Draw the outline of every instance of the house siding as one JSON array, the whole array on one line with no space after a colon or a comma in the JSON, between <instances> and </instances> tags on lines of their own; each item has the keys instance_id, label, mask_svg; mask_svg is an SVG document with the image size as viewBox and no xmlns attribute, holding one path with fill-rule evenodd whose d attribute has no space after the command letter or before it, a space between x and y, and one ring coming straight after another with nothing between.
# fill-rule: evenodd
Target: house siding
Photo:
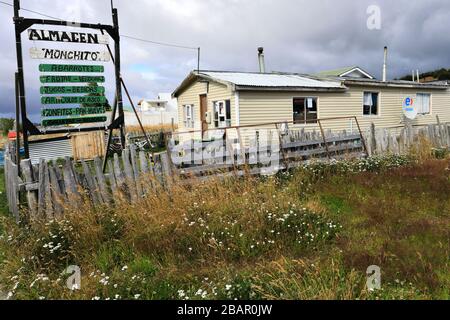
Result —
<instances>
[{"instance_id":1,"label":"house siding","mask_svg":"<svg viewBox=\"0 0 450 320\"><path fill-rule=\"evenodd\" d=\"M294 97L318 97L318 118L323 119L341 117L351 117L356 116L360 125L363 130L369 127L372 122L378 127L387 128L395 127L400 125L403 117L402 110L403 99L407 96L414 96L418 93L431 93L431 114L417 117L413 124L422 125L436 123L436 115L439 115L441 122L450 122L450 90L426 90L390 88L358 87L354 86L345 92L328 93L308 92L240 92L240 124L244 126L262 123L293 121L292 106ZM379 114L375 116L363 116L363 95L364 91L379 92ZM349 119L344 120L326 120L322 122L325 129L340 130L356 130L356 123ZM318 129L318 125L311 124L302 127Z\"/></svg>"},{"instance_id":2,"label":"house siding","mask_svg":"<svg viewBox=\"0 0 450 320\"><path fill-rule=\"evenodd\" d=\"M195 131L201 130L200 99L200 95L206 94L207 96L208 112L213 113L213 106L214 102L224 100L230 100L231 118L232 126L236 126L236 119L235 96L234 92L232 92L231 87L219 83L211 82L207 83L197 81L187 88L178 98L178 113L179 117L178 126L178 132ZM190 104L194 105L194 128L185 128L184 121L183 106ZM208 125L209 129L214 129L214 120L212 117L212 122ZM195 139L201 139L201 133L194 133ZM188 135L182 134L179 139L185 141Z\"/></svg>"},{"instance_id":3,"label":"house siding","mask_svg":"<svg viewBox=\"0 0 450 320\"><path fill-rule=\"evenodd\" d=\"M404 88L389 88L354 85L344 92L307 92L285 91L281 92L271 91L238 91L238 101L232 87L211 80L209 83L196 81L185 89L178 97L179 128L177 132L195 131L201 131L200 112L200 95L207 94L208 111L213 113L213 102L220 100L230 100L232 126L237 126L236 102L239 102L239 126L245 126L276 122L293 121L292 107L294 97L318 97L318 118L324 120L322 124L325 130L338 130L357 131L356 122L350 118L356 116L362 130L367 130L373 122L379 128L392 128L401 126L403 117L402 110L402 104L405 97L414 96L418 93L431 93L431 115L419 116L412 122L416 125L424 125L436 123L437 114L442 122L450 122L450 90L427 90ZM375 116L363 116L363 93L366 91L379 93L379 114ZM183 107L186 103L194 105L194 119L195 125L194 129L184 127ZM241 135L246 139L254 135L255 128L241 128ZM303 127L307 130L319 130L318 124L309 124L307 125L290 125L291 128ZM228 137L237 137L237 131L231 128L228 132ZM275 129L274 125L255 127L258 129ZM180 135L180 140L192 139L192 135ZM194 139L201 139L201 132L194 134ZM338 117L347 117L346 119L334 120L325 120ZM215 125L212 118L212 122L208 125L211 130Z\"/></svg>"}]
</instances>

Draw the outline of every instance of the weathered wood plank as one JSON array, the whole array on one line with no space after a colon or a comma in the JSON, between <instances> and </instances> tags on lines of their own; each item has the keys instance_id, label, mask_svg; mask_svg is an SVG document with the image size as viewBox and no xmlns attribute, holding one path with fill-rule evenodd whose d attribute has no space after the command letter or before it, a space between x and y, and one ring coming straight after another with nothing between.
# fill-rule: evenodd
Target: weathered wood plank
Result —
<instances>
[{"instance_id":1,"label":"weathered wood plank","mask_svg":"<svg viewBox=\"0 0 450 320\"><path fill-rule=\"evenodd\" d=\"M27 184L31 184L35 183L33 172L33 167L30 159L26 159L21 161L21 168L24 179ZM27 205L28 203L29 212L30 216L34 218L37 214L37 195L36 191L26 191Z\"/></svg>"},{"instance_id":2,"label":"weathered wood plank","mask_svg":"<svg viewBox=\"0 0 450 320\"><path fill-rule=\"evenodd\" d=\"M122 161L124 166L124 170L126 179L126 183L132 200L136 200L138 196L136 189L136 182L134 178L134 175L132 166L130 162L130 153L129 149L126 148L122 153Z\"/></svg>"},{"instance_id":3,"label":"weathered wood plank","mask_svg":"<svg viewBox=\"0 0 450 320\"><path fill-rule=\"evenodd\" d=\"M63 167L63 176L66 194L67 194L69 201L74 201L75 203L79 202L80 198L80 194L78 190L76 179L73 172L72 167L71 159L70 158L66 158Z\"/></svg>"},{"instance_id":4,"label":"weathered wood plank","mask_svg":"<svg viewBox=\"0 0 450 320\"><path fill-rule=\"evenodd\" d=\"M105 203L110 203L111 201L111 196L109 192L105 177L103 173L103 164L102 160L98 157L94 157L94 164L96 176L96 180L97 180L101 197Z\"/></svg>"},{"instance_id":5,"label":"weathered wood plank","mask_svg":"<svg viewBox=\"0 0 450 320\"><path fill-rule=\"evenodd\" d=\"M47 219L53 219L54 217L54 211L52 197L51 190L50 177L49 170L49 166L46 161L45 163L44 161L44 173L45 203L45 214Z\"/></svg>"},{"instance_id":6,"label":"weathered wood plank","mask_svg":"<svg viewBox=\"0 0 450 320\"><path fill-rule=\"evenodd\" d=\"M38 182L39 180L38 199L38 217L42 219L45 215L45 191L46 193L45 179L46 163L44 159L39 160L39 177Z\"/></svg>"},{"instance_id":7,"label":"weathered wood plank","mask_svg":"<svg viewBox=\"0 0 450 320\"><path fill-rule=\"evenodd\" d=\"M62 215L63 211L62 201L64 201L64 197L57 175L56 170L53 166L49 165L49 169L51 196L51 200L53 203L54 210L54 214L58 216L59 217Z\"/></svg>"},{"instance_id":8,"label":"weathered wood plank","mask_svg":"<svg viewBox=\"0 0 450 320\"><path fill-rule=\"evenodd\" d=\"M91 198L94 204L98 204L102 202L102 200L99 195L98 192L98 186L93 176L92 175L91 170L88 165L84 160L81 160L82 167L87 184L88 190Z\"/></svg>"},{"instance_id":9,"label":"weathered wood plank","mask_svg":"<svg viewBox=\"0 0 450 320\"><path fill-rule=\"evenodd\" d=\"M9 177L10 184L11 188L11 209L14 216L16 220L16 222L19 222L20 218L19 213L19 192L18 188L19 182L19 177L18 166L10 160Z\"/></svg>"},{"instance_id":10,"label":"weathered wood plank","mask_svg":"<svg viewBox=\"0 0 450 320\"><path fill-rule=\"evenodd\" d=\"M114 170L113 163L109 159L107 163L107 168L109 173L108 178L110 185L112 194L114 197L114 195L117 191L117 184L115 175Z\"/></svg>"},{"instance_id":11,"label":"weathered wood plank","mask_svg":"<svg viewBox=\"0 0 450 320\"><path fill-rule=\"evenodd\" d=\"M139 159L141 171L144 174L148 174L150 171L147 159L145 153L142 151L140 151L139 154Z\"/></svg>"},{"instance_id":12,"label":"weathered wood plank","mask_svg":"<svg viewBox=\"0 0 450 320\"><path fill-rule=\"evenodd\" d=\"M116 178L117 184L120 187L122 187L125 182L125 177L123 173L121 168L118 154L114 154L114 173Z\"/></svg>"},{"instance_id":13,"label":"weathered wood plank","mask_svg":"<svg viewBox=\"0 0 450 320\"><path fill-rule=\"evenodd\" d=\"M143 189L139 178L140 174L137 162L137 157L136 146L131 144L130 149L130 154L132 169L133 169L134 179L136 186L136 191L139 197L143 195Z\"/></svg>"}]
</instances>

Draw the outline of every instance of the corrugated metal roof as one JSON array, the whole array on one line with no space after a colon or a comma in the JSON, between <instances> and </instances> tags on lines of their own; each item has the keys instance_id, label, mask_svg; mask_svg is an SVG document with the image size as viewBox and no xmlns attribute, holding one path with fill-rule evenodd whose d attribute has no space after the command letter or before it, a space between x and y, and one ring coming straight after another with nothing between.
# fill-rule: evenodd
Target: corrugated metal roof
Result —
<instances>
[{"instance_id":1,"label":"corrugated metal roof","mask_svg":"<svg viewBox=\"0 0 450 320\"><path fill-rule=\"evenodd\" d=\"M37 141L35 142L30 142L29 146L30 150L30 159L33 164L38 164L40 159L45 159L46 161L55 160L67 157L72 157L72 147L70 139L63 139L61 140L53 140L42 142Z\"/></svg>"},{"instance_id":2,"label":"corrugated metal roof","mask_svg":"<svg viewBox=\"0 0 450 320\"><path fill-rule=\"evenodd\" d=\"M449 87L448 83L445 81L420 83L411 81L403 80L389 80L385 82L380 80L372 79L352 79L340 78L345 84L349 85L353 84L362 85L388 87L410 88L425 89L429 88L432 89L448 89Z\"/></svg>"},{"instance_id":3,"label":"corrugated metal roof","mask_svg":"<svg viewBox=\"0 0 450 320\"><path fill-rule=\"evenodd\" d=\"M227 72L207 71L201 71L199 75L204 75L217 80L234 84L238 86L259 87L268 87L279 88L283 87L304 88L344 88L339 81L320 80L306 77L294 74L262 73Z\"/></svg>"}]
</instances>

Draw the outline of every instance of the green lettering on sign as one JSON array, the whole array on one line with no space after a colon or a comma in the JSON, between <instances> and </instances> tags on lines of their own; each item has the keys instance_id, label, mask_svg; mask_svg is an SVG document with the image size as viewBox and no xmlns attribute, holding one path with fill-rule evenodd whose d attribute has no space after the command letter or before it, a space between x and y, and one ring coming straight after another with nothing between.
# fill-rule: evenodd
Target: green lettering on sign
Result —
<instances>
[{"instance_id":1,"label":"green lettering on sign","mask_svg":"<svg viewBox=\"0 0 450 320\"><path fill-rule=\"evenodd\" d=\"M104 114L106 111L104 107L86 107L82 108L63 108L47 109L43 109L41 112L41 116L45 118L48 117L61 117L78 116L93 115Z\"/></svg>"},{"instance_id":2,"label":"green lettering on sign","mask_svg":"<svg viewBox=\"0 0 450 320\"><path fill-rule=\"evenodd\" d=\"M76 96L74 97L68 96L64 96L66 97L42 97L41 99L41 103L44 104L102 104L106 103L106 97L102 96L86 96L80 97Z\"/></svg>"},{"instance_id":3,"label":"green lettering on sign","mask_svg":"<svg viewBox=\"0 0 450 320\"><path fill-rule=\"evenodd\" d=\"M83 117L75 118L59 119L55 119L43 120L42 122L42 126L46 127L53 126L59 126L73 124L89 123L100 122L104 122L108 121L106 116L101 116L103 117Z\"/></svg>"},{"instance_id":4,"label":"green lettering on sign","mask_svg":"<svg viewBox=\"0 0 450 320\"><path fill-rule=\"evenodd\" d=\"M39 71L42 72L68 72L91 73L103 73L104 71L104 66L98 65L78 65L56 64L40 64L39 67Z\"/></svg>"},{"instance_id":5,"label":"green lettering on sign","mask_svg":"<svg viewBox=\"0 0 450 320\"><path fill-rule=\"evenodd\" d=\"M43 94L82 94L97 93L101 93L99 94L105 93L105 88L100 86L45 86L40 88L40 93Z\"/></svg>"},{"instance_id":6,"label":"green lettering on sign","mask_svg":"<svg viewBox=\"0 0 450 320\"><path fill-rule=\"evenodd\" d=\"M105 77L103 76L41 76L40 79L41 83L93 83L93 82L97 83L101 83L105 82Z\"/></svg>"}]
</instances>

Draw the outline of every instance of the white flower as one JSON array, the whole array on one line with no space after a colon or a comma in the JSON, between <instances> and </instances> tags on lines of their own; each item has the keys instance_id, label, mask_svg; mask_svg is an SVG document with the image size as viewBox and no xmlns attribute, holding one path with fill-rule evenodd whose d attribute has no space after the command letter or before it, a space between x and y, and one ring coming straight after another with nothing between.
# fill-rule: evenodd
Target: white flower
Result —
<instances>
[{"instance_id":1,"label":"white flower","mask_svg":"<svg viewBox=\"0 0 450 320\"><path fill-rule=\"evenodd\" d=\"M197 296L201 296L203 294L203 290L201 289L199 289L196 293Z\"/></svg>"},{"instance_id":2,"label":"white flower","mask_svg":"<svg viewBox=\"0 0 450 320\"><path fill-rule=\"evenodd\" d=\"M140 298L141 295L139 294L135 294L134 296L134 300L135 298L136 300Z\"/></svg>"},{"instance_id":3,"label":"white flower","mask_svg":"<svg viewBox=\"0 0 450 320\"><path fill-rule=\"evenodd\" d=\"M185 297L186 294L185 294L184 290L178 290L178 296L181 298Z\"/></svg>"}]
</instances>

